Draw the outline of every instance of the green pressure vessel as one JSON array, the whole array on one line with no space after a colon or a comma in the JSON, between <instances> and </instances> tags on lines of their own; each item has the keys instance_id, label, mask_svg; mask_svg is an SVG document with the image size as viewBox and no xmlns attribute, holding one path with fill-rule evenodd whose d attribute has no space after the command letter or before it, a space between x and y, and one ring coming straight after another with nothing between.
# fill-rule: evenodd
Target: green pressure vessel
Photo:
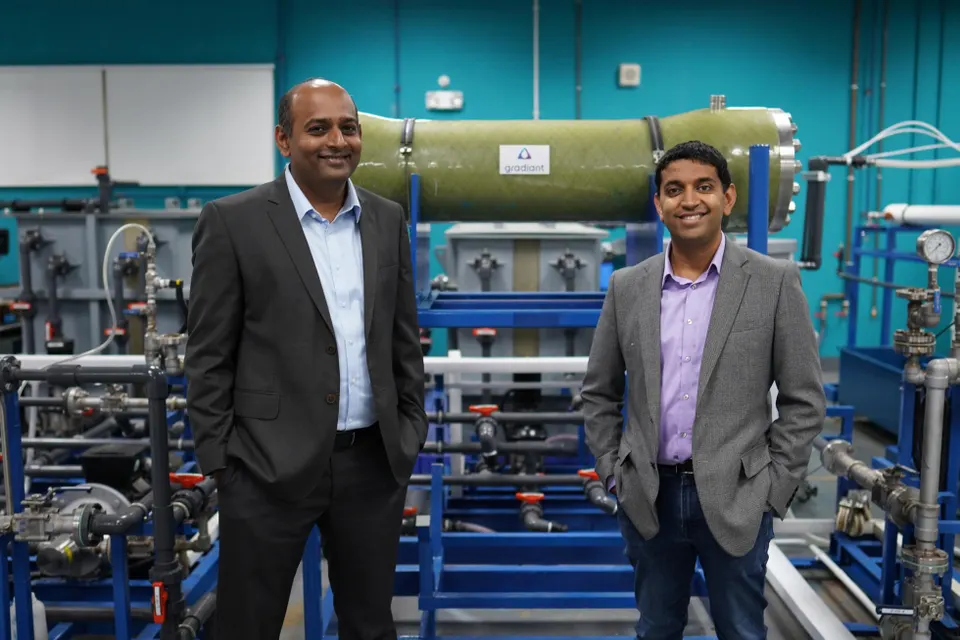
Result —
<instances>
[{"instance_id":1,"label":"green pressure vessel","mask_svg":"<svg viewBox=\"0 0 960 640\"><path fill-rule=\"evenodd\" d=\"M419 215L422 222L541 221L626 222L642 220L649 195L649 175L656 169L650 119L604 120L530 120L496 121L393 119L360 113L364 150L353 180L357 184L408 208L409 175L420 174L421 186ZM776 232L786 225L795 206L792 197L800 189L794 178L802 167L794 157L800 143L793 138L796 128L789 114L774 108L727 108L722 96L712 96L709 108L658 118L663 150L682 142L695 139L714 145L727 157L739 199L728 221L727 232L745 232L748 192L748 154L750 145L765 144L770 146L770 184L769 229Z\"/></svg>"}]
</instances>

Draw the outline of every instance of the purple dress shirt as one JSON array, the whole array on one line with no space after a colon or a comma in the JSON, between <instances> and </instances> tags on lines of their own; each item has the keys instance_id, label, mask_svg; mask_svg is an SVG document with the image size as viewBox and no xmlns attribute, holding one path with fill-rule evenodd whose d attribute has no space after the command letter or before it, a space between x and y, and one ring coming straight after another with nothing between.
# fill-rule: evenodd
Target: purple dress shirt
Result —
<instances>
[{"instance_id":1,"label":"purple dress shirt","mask_svg":"<svg viewBox=\"0 0 960 640\"><path fill-rule=\"evenodd\" d=\"M713 306L726 239L722 234L720 245L706 271L695 282L674 274L668 250L666 255L661 294L660 332L661 336L661 407L658 463L663 464L679 464L692 458L692 436L702 355Z\"/></svg>"}]
</instances>

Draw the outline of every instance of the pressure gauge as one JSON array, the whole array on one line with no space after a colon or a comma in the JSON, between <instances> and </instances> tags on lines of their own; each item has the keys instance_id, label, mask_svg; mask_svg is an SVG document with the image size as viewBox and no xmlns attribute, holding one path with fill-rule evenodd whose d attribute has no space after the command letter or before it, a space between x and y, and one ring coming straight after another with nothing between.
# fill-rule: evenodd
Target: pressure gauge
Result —
<instances>
[{"instance_id":1,"label":"pressure gauge","mask_svg":"<svg viewBox=\"0 0 960 640\"><path fill-rule=\"evenodd\" d=\"M941 264L952 258L955 252L955 241L952 235L947 231L940 229L932 229L923 232L917 239L917 251L920 257L929 263L937 264Z\"/></svg>"}]
</instances>

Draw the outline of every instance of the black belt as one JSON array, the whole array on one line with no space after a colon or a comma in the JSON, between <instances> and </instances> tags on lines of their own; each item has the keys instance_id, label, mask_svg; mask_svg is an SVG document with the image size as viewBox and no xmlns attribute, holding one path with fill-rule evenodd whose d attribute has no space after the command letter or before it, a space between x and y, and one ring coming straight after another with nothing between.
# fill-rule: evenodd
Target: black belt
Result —
<instances>
[{"instance_id":1,"label":"black belt","mask_svg":"<svg viewBox=\"0 0 960 640\"><path fill-rule=\"evenodd\" d=\"M336 451L347 449L372 439L380 437L379 423L377 422L370 426L363 428L344 431L338 431L335 436L334 449Z\"/></svg>"},{"instance_id":2,"label":"black belt","mask_svg":"<svg viewBox=\"0 0 960 640\"><path fill-rule=\"evenodd\" d=\"M693 473L694 471L693 462L691 458L681 463L674 465L658 464L657 467L660 472L667 474L676 474Z\"/></svg>"}]
</instances>

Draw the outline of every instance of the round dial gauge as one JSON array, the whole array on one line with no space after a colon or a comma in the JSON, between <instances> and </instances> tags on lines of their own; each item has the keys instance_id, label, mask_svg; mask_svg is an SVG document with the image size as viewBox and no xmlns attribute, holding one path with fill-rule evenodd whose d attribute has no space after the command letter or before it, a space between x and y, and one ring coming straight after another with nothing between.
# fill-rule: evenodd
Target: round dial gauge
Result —
<instances>
[{"instance_id":1,"label":"round dial gauge","mask_svg":"<svg viewBox=\"0 0 960 640\"><path fill-rule=\"evenodd\" d=\"M941 264L952 258L955 252L955 241L953 237L948 231L938 229L924 231L917 239L917 252L926 262L937 264Z\"/></svg>"}]
</instances>

